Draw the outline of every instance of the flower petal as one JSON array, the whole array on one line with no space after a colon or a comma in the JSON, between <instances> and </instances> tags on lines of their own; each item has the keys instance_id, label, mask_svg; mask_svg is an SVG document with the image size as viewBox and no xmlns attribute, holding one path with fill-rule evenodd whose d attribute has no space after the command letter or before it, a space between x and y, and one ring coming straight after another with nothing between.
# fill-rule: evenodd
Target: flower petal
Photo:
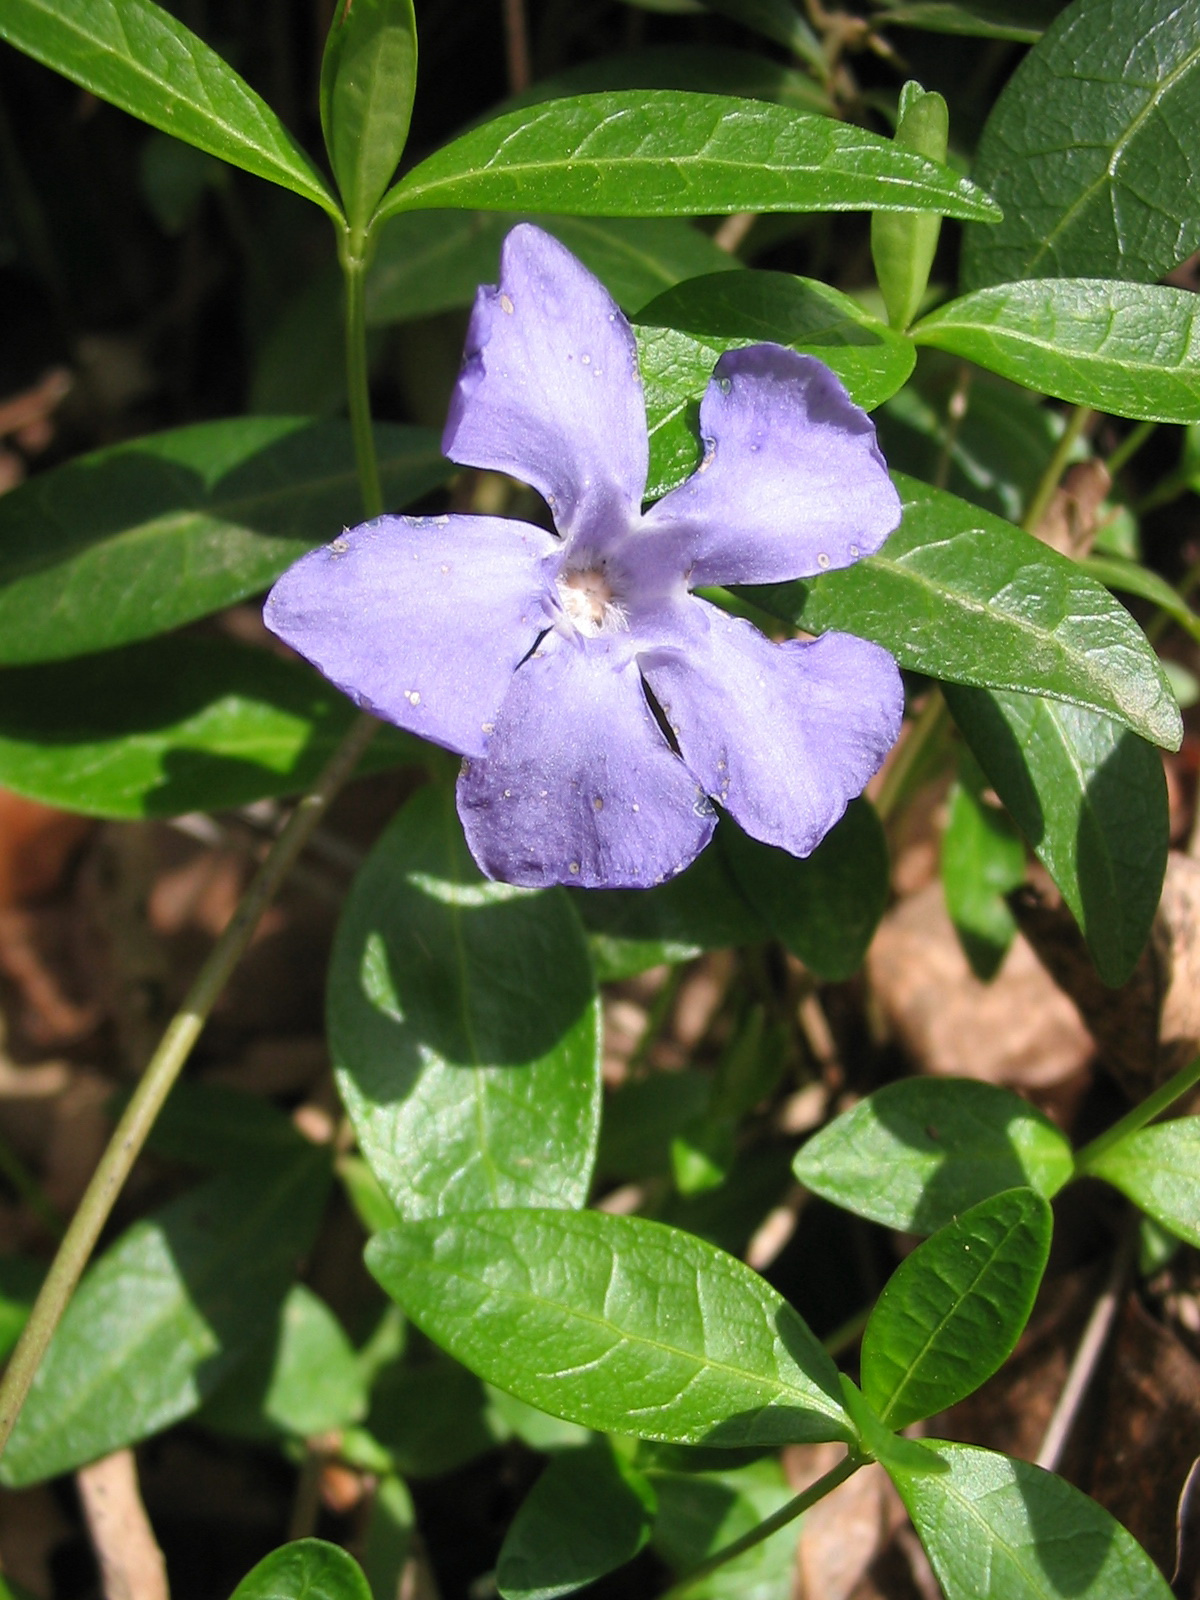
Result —
<instances>
[{"instance_id":1,"label":"flower petal","mask_svg":"<svg viewBox=\"0 0 1200 1600\"><path fill-rule=\"evenodd\" d=\"M448 516L429 518L385 516L359 526L300 560L276 582L263 611L268 627L363 707L391 722L460 753L481 754L516 667L549 624L549 596L542 562L559 547L553 535L525 523L490 517Z\"/></svg>"},{"instance_id":2,"label":"flower petal","mask_svg":"<svg viewBox=\"0 0 1200 1600\"><path fill-rule=\"evenodd\" d=\"M484 760L466 762L458 786L458 807L470 849L483 871L493 878L533 887L561 883L592 887L648 886L672 877L690 863L711 837L716 818L695 779L669 747L647 705L634 662L619 666L603 640L578 641L553 635L516 673Z\"/></svg>"},{"instance_id":3,"label":"flower petal","mask_svg":"<svg viewBox=\"0 0 1200 1600\"><path fill-rule=\"evenodd\" d=\"M726 352L719 361L700 407L700 430L708 454L692 478L662 498L647 515L646 527L680 539L691 585L780 582L842 567L876 550L900 521L900 505L867 414L851 402L839 379L820 361L771 343Z\"/></svg>"},{"instance_id":4,"label":"flower petal","mask_svg":"<svg viewBox=\"0 0 1200 1600\"><path fill-rule=\"evenodd\" d=\"M605 288L556 239L527 223L508 233L502 250L499 286L479 289L468 329L464 364L452 400L443 439L444 454L462 464L509 473L536 488L548 502L561 533L591 538L610 525L623 527L639 513L648 465L647 431L634 339L628 323Z\"/></svg>"},{"instance_id":5,"label":"flower petal","mask_svg":"<svg viewBox=\"0 0 1200 1600\"><path fill-rule=\"evenodd\" d=\"M641 657L642 670L675 735L685 760L710 793L753 837L804 857L812 851L876 771L898 735L903 709L903 688L892 657L878 645L846 634L828 633L813 641L771 642L754 627L695 599L694 635L686 649L654 652Z\"/></svg>"}]
</instances>

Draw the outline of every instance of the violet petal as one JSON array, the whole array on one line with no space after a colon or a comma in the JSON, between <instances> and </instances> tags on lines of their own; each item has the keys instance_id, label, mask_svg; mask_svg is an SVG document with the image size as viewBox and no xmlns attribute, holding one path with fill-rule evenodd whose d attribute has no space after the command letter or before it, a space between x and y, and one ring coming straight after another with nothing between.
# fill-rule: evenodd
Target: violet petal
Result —
<instances>
[{"instance_id":1,"label":"violet petal","mask_svg":"<svg viewBox=\"0 0 1200 1600\"><path fill-rule=\"evenodd\" d=\"M485 874L511 883L538 887L561 883L590 887L648 886L673 876L693 860L710 838L716 818L695 778L672 751L651 715L634 662L616 666L603 640L582 641L549 634L543 647L518 669L485 758L466 762L458 786L458 809L472 853Z\"/></svg>"},{"instance_id":2,"label":"violet petal","mask_svg":"<svg viewBox=\"0 0 1200 1600\"><path fill-rule=\"evenodd\" d=\"M268 597L263 617L270 628L366 710L461 754L481 754L516 667L549 624L549 597L542 563L559 545L552 535L525 523L490 517L458 515L429 518L385 516L361 525L301 559L280 578Z\"/></svg>"},{"instance_id":3,"label":"violet petal","mask_svg":"<svg viewBox=\"0 0 1200 1600\"><path fill-rule=\"evenodd\" d=\"M685 760L712 796L754 837L798 856L808 856L876 771L898 735L903 711L903 690L896 663L882 647L847 634L828 633L815 640L774 643L749 624L694 599L693 636L686 650L652 651L641 658L642 670L674 733Z\"/></svg>"},{"instance_id":4,"label":"violet petal","mask_svg":"<svg viewBox=\"0 0 1200 1600\"><path fill-rule=\"evenodd\" d=\"M598 538L610 524L623 527L638 514L647 474L648 442L635 344L628 322L600 282L554 238L525 223L510 231L503 246L499 287L480 287L468 328L464 364L453 395L443 439L444 454L457 463L509 473L539 490L550 507L562 534Z\"/></svg>"},{"instance_id":5,"label":"violet petal","mask_svg":"<svg viewBox=\"0 0 1200 1600\"><path fill-rule=\"evenodd\" d=\"M646 534L676 547L691 585L780 582L842 567L878 549L900 520L900 502L876 442L875 429L865 412L851 402L841 382L822 362L778 345L764 344L726 352L718 362L700 408L700 430L707 451L705 461L688 481L662 498L646 516Z\"/></svg>"}]
</instances>

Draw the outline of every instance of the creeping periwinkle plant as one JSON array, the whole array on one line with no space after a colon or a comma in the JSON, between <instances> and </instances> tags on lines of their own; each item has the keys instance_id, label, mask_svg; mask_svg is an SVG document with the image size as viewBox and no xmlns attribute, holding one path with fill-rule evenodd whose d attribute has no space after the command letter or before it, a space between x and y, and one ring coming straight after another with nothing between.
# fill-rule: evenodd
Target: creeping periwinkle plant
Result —
<instances>
[{"instance_id":1,"label":"creeping periwinkle plant","mask_svg":"<svg viewBox=\"0 0 1200 1600\"><path fill-rule=\"evenodd\" d=\"M0 36L156 132L105 122L189 271L171 314L229 274L195 266L215 216L249 252L247 326L278 316L255 352L248 412L130 438L105 418L89 452L0 495L0 785L53 806L125 822L239 812L272 836L248 889L139 1078L36 1297L24 1266L0 1280L16 1342L0 1390L0 1480L17 1488L90 1466L190 1418L215 1434L277 1446L299 1472L295 1507L235 1594L383 1600L427 1586L519 1600L574 1593L633 1563L611 1592L780 1600L794 1592L799 1516L872 1461L895 1486L947 1600L1168 1600L1169 1551L1143 1549L1109 1510L1054 1472L1088 1378L1086 1343L1037 1462L956 1441L952 1409L1005 1367L1044 1283L1058 1191L1084 1176L1104 1183L1123 1238L1105 1247L1128 1277L1132 1221L1147 1253L1200 1246L1200 1117L1161 1118L1200 1077L1147 1045L1130 1110L1094 1096L1087 1144L1008 1088L971 1080L973 1040L961 1039L960 1077L905 1074L870 1043L861 985L839 988L831 1035L821 998L860 970L889 897L889 848L942 783L941 870L946 905L975 974L991 980L1015 937L1013 891L1054 882L1057 971L1105 1026L1163 979L1149 938L1168 858L1163 750L1178 749L1199 620L1170 560L1142 560L1138 519L1199 485L1200 367L1192 292L1163 284L1200 245L1189 142L1200 92L1200 15L1168 0L884 8L863 16L729 0L650 23L664 51L629 49L619 0L588 22L614 49L529 88L524 7L506 3L512 102L489 111L454 66L458 135L406 156L418 51L412 0L337 0L316 93L332 181L231 65L152 0L0 0ZM389 768L406 800L353 873L328 962L327 1028L342 1125L322 1143L262 1098L177 1079L261 916L299 854L346 860L318 828L345 780ZM0 128L16 238L66 331L78 325L36 139L17 118ZM161 1159L210 1170L161 1204L153 1174L85 1274L116 1199L149 1138ZM427 1482L470 1467L448 1492L510 1504L504 1528L445 1542ZM700 1030L669 1030L687 964L717 950L720 995ZM333 223L341 318L301 210L244 203L265 180ZM636 1041L602 1040L604 986L636 978L640 1025ZM918 1240L878 1292L857 1263L892 1249L850 1217ZM264 595L273 641L199 622ZM546 7L539 49L561 62L582 50L565 8ZM344 1253L352 1207L372 1279L301 1270ZM816 1447L825 1467L797 1494L781 1467L784 1446ZM276 33L247 7L238 59L269 37L275 86L287 85ZM1171 642L1171 678L1119 591ZM372 377L391 415L447 420L444 432L372 416ZM36 1177L0 1150L29 1206L42 1204ZM355 1518L319 1522L321 1482ZM894 73L898 58L921 59L929 89ZM822 1197L780 1256L803 1195ZM457 0L427 0L443 38Z\"/></svg>"}]
</instances>

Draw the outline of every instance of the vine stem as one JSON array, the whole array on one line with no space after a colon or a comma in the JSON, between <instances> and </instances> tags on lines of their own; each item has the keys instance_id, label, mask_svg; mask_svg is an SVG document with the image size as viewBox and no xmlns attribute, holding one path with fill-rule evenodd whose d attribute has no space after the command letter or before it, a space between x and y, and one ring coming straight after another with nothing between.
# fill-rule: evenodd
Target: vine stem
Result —
<instances>
[{"instance_id":1,"label":"vine stem","mask_svg":"<svg viewBox=\"0 0 1200 1600\"><path fill-rule=\"evenodd\" d=\"M1051 501L1077 441L1095 413L1087 405L1077 405L1073 410L1041 479L1026 509L1022 524L1026 533L1035 533Z\"/></svg>"},{"instance_id":2,"label":"vine stem","mask_svg":"<svg viewBox=\"0 0 1200 1600\"><path fill-rule=\"evenodd\" d=\"M698 1565L663 1595L662 1600L675 1600L686 1593L694 1584L763 1541L798 1517L854 1474L869 1459L852 1450L845 1459L763 1521Z\"/></svg>"},{"instance_id":3,"label":"vine stem","mask_svg":"<svg viewBox=\"0 0 1200 1600\"><path fill-rule=\"evenodd\" d=\"M105 1150L60 1245L0 1384L0 1451L2 1455L43 1358L115 1202L163 1106L215 1004L249 944L260 919L344 783L349 779L380 724L373 716L359 714L311 788L296 805L167 1028ZM339 255L345 282L346 371L350 418L363 508L367 518L379 515L383 506L371 416L366 345L365 280L373 240L369 229L350 229L339 221Z\"/></svg>"},{"instance_id":4,"label":"vine stem","mask_svg":"<svg viewBox=\"0 0 1200 1600\"><path fill-rule=\"evenodd\" d=\"M1145 1100L1133 1108L1108 1129L1080 1149L1075 1156L1075 1174L1085 1174L1103 1154L1129 1135L1139 1130L1164 1111L1200 1081L1200 1055L1197 1056L1170 1078Z\"/></svg>"},{"instance_id":5,"label":"vine stem","mask_svg":"<svg viewBox=\"0 0 1200 1600\"><path fill-rule=\"evenodd\" d=\"M193 983L149 1063L95 1171L52 1264L0 1385L0 1450L2 1454L41 1361L117 1197L159 1113L215 1003L249 943L262 914L345 780L350 776L379 725L375 718L362 714L355 721L308 794L300 800Z\"/></svg>"}]
</instances>

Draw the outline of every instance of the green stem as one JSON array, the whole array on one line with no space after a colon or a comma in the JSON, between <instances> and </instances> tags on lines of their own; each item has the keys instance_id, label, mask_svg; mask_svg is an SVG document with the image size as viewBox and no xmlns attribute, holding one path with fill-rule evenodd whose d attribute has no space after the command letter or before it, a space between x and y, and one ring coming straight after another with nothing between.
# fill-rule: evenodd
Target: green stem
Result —
<instances>
[{"instance_id":1,"label":"green stem","mask_svg":"<svg viewBox=\"0 0 1200 1600\"><path fill-rule=\"evenodd\" d=\"M0 1385L0 1454L4 1448L47 1347L123 1185L212 1008L249 943L262 914L336 794L353 770L379 724L364 714L356 720L309 793L300 800L169 1025L113 1134L63 1239Z\"/></svg>"},{"instance_id":2,"label":"green stem","mask_svg":"<svg viewBox=\"0 0 1200 1600\"><path fill-rule=\"evenodd\" d=\"M1074 408L1048 464L1026 510L1022 525L1026 532L1033 534L1042 520L1070 458L1071 452L1094 413L1091 407L1079 405Z\"/></svg>"},{"instance_id":3,"label":"green stem","mask_svg":"<svg viewBox=\"0 0 1200 1600\"><path fill-rule=\"evenodd\" d=\"M1124 437L1109 456L1106 465L1111 478L1115 479L1121 470L1158 427L1158 423L1151 421L1142 421Z\"/></svg>"},{"instance_id":4,"label":"green stem","mask_svg":"<svg viewBox=\"0 0 1200 1600\"><path fill-rule=\"evenodd\" d=\"M162 1038L124 1112L66 1232L0 1384L0 1450L2 1454L40 1364L116 1200L211 1011L247 947L261 917L337 794L352 773L379 725L372 716L358 716L310 790L296 805ZM382 512L382 502L370 410L366 348L365 281L371 242L367 233L344 231L339 249L346 285L346 365L350 412L364 511L369 518Z\"/></svg>"},{"instance_id":5,"label":"green stem","mask_svg":"<svg viewBox=\"0 0 1200 1600\"><path fill-rule=\"evenodd\" d=\"M798 1517L847 1479L864 1464L867 1459L852 1450L844 1460L762 1522L700 1564L667 1591L661 1600L676 1600L700 1580L757 1545Z\"/></svg>"},{"instance_id":6,"label":"green stem","mask_svg":"<svg viewBox=\"0 0 1200 1600\"><path fill-rule=\"evenodd\" d=\"M884 773L874 804L881 822L886 823L894 812L932 743L940 736L949 719L948 707L939 689L933 688L923 708L913 721L907 735Z\"/></svg>"},{"instance_id":7,"label":"green stem","mask_svg":"<svg viewBox=\"0 0 1200 1600\"><path fill-rule=\"evenodd\" d=\"M1087 1172L1101 1156L1118 1143L1150 1122L1200 1081L1200 1054L1169 1079L1158 1089L1106 1131L1079 1150L1075 1156L1075 1170L1078 1175Z\"/></svg>"},{"instance_id":8,"label":"green stem","mask_svg":"<svg viewBox=\"0 0 1200 1600\"><path fill-rule=\"evenodd\" d=\"M346 229L339 239L339 257L343 273L345 297L346 374L349 411L364 512L367 518L377 517L384 510L371 416L366 331L365 284L371 251L369 237L360 230Z\"/></svg>"}]
</instances>

